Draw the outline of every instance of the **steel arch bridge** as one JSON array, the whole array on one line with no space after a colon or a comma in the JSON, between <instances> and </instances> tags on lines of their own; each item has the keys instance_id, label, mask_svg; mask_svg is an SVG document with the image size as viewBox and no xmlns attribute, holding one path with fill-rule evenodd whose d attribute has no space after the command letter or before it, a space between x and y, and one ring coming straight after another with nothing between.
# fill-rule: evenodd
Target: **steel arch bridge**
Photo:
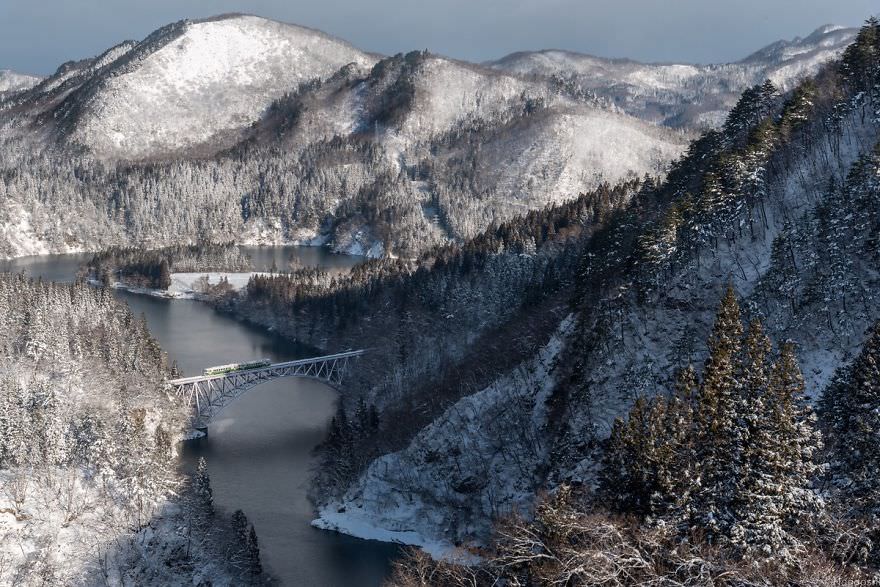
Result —
<instances>
[{"instance_id":1,"label":"steel arch bridge","mask_svg":"<svg viewBox=\"0 0 880 587\"><path fill-rule=\"evenodd\" d=\"M185 398L192 408L191 427L196 430L205 430L212 418L233 401L255 386L281 377L297 377L317 379L335 386L339 384L348 366L349 361L364 354L365 350L356 350L335 354L272 364L268 366L220 374L188 377L165 381L167 385L172 388L178 397Z\"/></svg>"}]
</instances>

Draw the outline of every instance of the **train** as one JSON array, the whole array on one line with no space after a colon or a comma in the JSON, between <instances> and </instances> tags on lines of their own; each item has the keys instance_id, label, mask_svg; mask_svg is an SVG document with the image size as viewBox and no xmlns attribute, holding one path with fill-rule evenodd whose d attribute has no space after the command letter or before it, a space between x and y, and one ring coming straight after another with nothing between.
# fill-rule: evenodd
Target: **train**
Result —
<instances>
[{"instance_id":1,"label":"train","mask_svg":"<svg viewBox=\"0 0 880 587\"><path fill-rule=\"evenodd\" d=\"M216 375L239 371L249 370L269 366L273 363L268 359L262 359L238 363L234 363L210 367L204 369L204 375Z\"/></svg>"}]
</instances>

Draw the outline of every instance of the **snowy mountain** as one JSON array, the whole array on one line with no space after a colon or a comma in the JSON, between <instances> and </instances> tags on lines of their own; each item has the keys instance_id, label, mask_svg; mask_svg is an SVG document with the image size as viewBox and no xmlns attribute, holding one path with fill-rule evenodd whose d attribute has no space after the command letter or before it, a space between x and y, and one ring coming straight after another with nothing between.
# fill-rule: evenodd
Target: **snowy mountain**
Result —
<instances>
[{"instance_id":1,"label":"snowy mountain","mask_svg":"<svg viewBox=\"0 0 880 587\"><path fill-rule=\"evenodd\" d=\"M282 141L286 148L344 137L368 136L380 147L386 166L395 173L413 168L421 174L423 162L434 170L420 188L434 193L435 198L466 196L451 178L463 174L463 162L470 162L468 192L482 193L481 216L499 218L509 217L512 208L524 210L562 201L603 181L615 182L632 174L658 173L682 150L684 136L654 127L625 114L604 109L596 103L558 94L543 80L535 81L427 53L417 52L381 60L365 78L350 70L324 84L300 92L287 117L296 123L285 125L276 114L264 120L255 132L264 139L283 126ZM449 217L448 229L458 236L470 236L474 232Z\"/></svg>"},{"instance_id":2,"label":"snowy mountain","mask_svg":"<svg viewBox=\"0 0 880 587\"><path fill-rule=\"evenodd\" d=\"M83 143L99 154L136 158L176 152L200 145L238 131L256 121L271 102L304 81L327 76L348 63L369 67L376 59L322 33L253 16L230 15L199 21L181 21L158 30L139 43L125 43L92 60L66 65L20 100L24 107L33 105L58 121L58 128L68 142Z\"/></svg>"},{"instance_id":3,"label":"snowy mountain","mask_svg":"<svg viewBox=\"0 0 880 587\"><path fill-rule=\"evenodd\" d=\"M514 53L485 65L496 69L529 76L550 77L569 90L591 93L626 112L645 120L674 127L695 127L718 126L744 89L768 79L784 90L790 89L797 81L816 72L820 66L839 55L855 36L857 29L825 25L803 38L776 42L737 62L711 65L642 63L626 59L608 59L564 51L553 50Z\"/></svg>"},{"instance_id":4,"label":"snowy mountain","mask_svg":"<svg viewBox=\"0 0 880 587\"><path fill-rule=\"evenodd\" d=\"M28 74L19 73L11 70L2 69L0 72L0 94L7 92L16 92L28 89L32 87L41 81L41 77Z\"/></svg>"},{"instance_id":5,"label":"snowy mountain","mask_svg":"<svg viewBox=\"0 0 880 587\"><path fill-rule=\"evenodd\" d=\"M368 55L314 31L249 16L228 16L197 22L182 21L159 30L140 43L125 42L94 59L68 63L36 87L0 103L0 122L8 131L4 139L24 148L6 151L4 167L27 168L34 181L21 177L6 186L5 215L15 227L0 246L6 255L94 248L95 242L154 246L203 239L271 244L328 239L338 251L412 256L435 244L467 237L518 213L568 199L599 184L661 171L681 152L687 137L604 107L592 99L561 94L545 79L534 80L420 51L384 58ZM42 173L43 163L22 164L28 152L60 158ZM71 211L69 193L72 188L88 206ZM78 180L77 164L96 169L85 183ZM180 213L165 214L172 193ZM46 225L45 218L68 218ZM65 151L83 158L76 164Z\"/></svg>"},{"instance_id":6,"label":"snowy mountain","mask_svg":"<svg viewBox=\"0 0 880 587\"><path fill-rule=\"evenodd\" d=\"M2 187L6 196L0 207L0 250L4 256L40 251L59 252L129 244L154 247L203 239L249 243L329 242L338 251L412 257L439 243L470 238L489 226L530 210L570 199L601 184L649 174L661 176L669 163L681 154L695 127L723 116L739 89L776 71L783 89L836 53L852 32L823 28L804 40L773 45L739 64L717 66L647 65L553 52L514 55L486 67L418 51L384 58L367 54L322 33L253 16L227 15L200 21L183 21L161 28L140 42L126 41L91 59L67 63L33 88L0 99L1 141L15 147L0 151L0 167L20 170Z\"/></svg>"}]
</instances>

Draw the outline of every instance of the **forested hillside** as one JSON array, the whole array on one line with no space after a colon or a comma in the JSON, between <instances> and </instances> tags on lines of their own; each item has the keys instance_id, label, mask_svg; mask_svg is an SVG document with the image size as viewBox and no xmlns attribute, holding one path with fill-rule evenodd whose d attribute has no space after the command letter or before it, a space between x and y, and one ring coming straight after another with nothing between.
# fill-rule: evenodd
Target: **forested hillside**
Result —
<instances>
[{"instance_id":1,"label":"forested hillside","mask_svg":"<svg viewBox=\"0 0 880 587\"><path fill-rule=\"evenodd\" d=\"M855 37L857 29L824 24L805 37L779 41L761 49L741 60L731 63L703 65L683 63L642 63L626 59L609 59L558 50L515 53L487 64L493 68L527 75L551 77L560 85L595 97L642 119L669 126L702 129L721 126L743 91L768 79L787 92L805 75L813 74L821 64L839 56Z\"/></svg>"},{"instance_id":2,"label":"forested hillside","mask_svg":"<svg viewBox=\"0 0 880 587\"><path fill-rule=\"evenodd\" d=\"M29 88L38 83L41 79L39 76L29 75L5 69L0 69L0 97L5 92L18 92Z\"/></svg>"},{"instance_id":3,"label":"forested hillside","mask_svg":"<svg viewBox=\"0 0 880 587\"><path fill-rule=\"evenodd\" d=\"M606 185L569 203L534 212L492 228L463 246L449 245L430 251L415 261L374 260L355 267L350 273L333 276L308 268L290 274L253 276L245 291L216 300L217 307L318 348L371 348L346 386L382 412L382 425L368 438L359 438L357 452L330 444L324 457L328 466L316 483L323 500L344 490L373 456L401 448L422 428L460 398L478 390L530 355L549 338L567 311L566 300L584 246L592 232L631 198L642 182L636 180L611 188ZM342 406L352 416L358 402Z\"/></svg>"},{"instance_id":4,"label":"forested hillside","mask_svg":"<svg viewBox=\"0 0 880 587\"><path fill-rule=\"evenodd\" d=\"M355 387L378 411L379 435L352 416L356 403L337 419L337 433L324 449L327 464L319 481L341 496L322 510L321 525L355 532L372 525L440 550L455 544L491 544L491 520L529 509L539 491L574 484L586 491L571 507L589 517L593 507L613 507L595 498L614 421L634 406L643 415L654 397L672 395L679 371L693 365L692 388L709 398L718 333L712 334L718 301L729 286L726 308L741 299L730 326L733 378L755 369L789 383L758 383L714 410L730 410L739 427L745 404L804 406L801 396L818 399L837 368L859 353L867 329L880 315L875 292L878 194L880 74L877 22L871 19L839 61L785 93L768 81L746 90L721 129L705 132L660 182L649 180L586 194L580 200L499 225L460 247L440 248L415 263L400 261L369 264L346 278L330 280L316 272L253 280L244 297L227 301L231 310L316 345L375 339L384 352ZM713 511L700 503L692 527L702 536L752 544L751 532L776 532L774 540L788 541L791 518L751 522L754 530L736 530L752 514L726 508L714 527L704 520ZM796 490L809 502L825 455L810 431L800 457ZM799 556L801 543L810 553L822 548L813 538L800 536L792 543L773 542L769 556ZM735 547L704 564L725 566L765 552ZM816 428L799 406L785 415L789 429ZM856 562L845 549L815 562L828 568ZM571 540L606 540L589 526ZM710 410L711 399L691 399L690 411ZM674 534L645 535L652 545L678 539ZM409 383L429 373L441 373L424 388ZM411 426L401 426L403 413L414 414ZM742 359L753 346L762 358ZM733 457L713 453L705 458L717 461ZM630 532L612 523L613 532Z\"/></svg>"},{"instance_id":5,"label":"forested hillside","mask_svg":"<svg viewBox=\"0 0 880 587\"><path fill-rule=\"evenodd\" d=\"M0 583L14 585L105 584L171 584L176 581L239 584L244 580L260 583L258 550L249 549L247 522L227 519L210 508L210 486L205 471L192 484L177 471L176 445L187 417L186 409L161 386L169 371L168 360L143 323L105 289L96 289L82 283L66 285L33 281L21 275L4 274L0 276L0 351L3 355L0 388Z\"/></svg>"},{"instance_id":6,"label":"forested hillside","mask_svg":"<svg viewBox=\"0 0 880 587\"><path fill-rule=\"evenodd\" d=\"M200 242L235 242L240 244L329 243L339 252L414 258L434 246L466 240L517 215L569 200L576 194L646 174L661 175L691 137L693 124L677 131L638 119L627 105L612 104L586 89L555 77L471 64L420 51L386 57L368 55L319 32L249 16L227 15L200 21L184 21L161 28L141 42L123 42L97 57L63 64L54 75L27 89L0 96L0 256L10 256L127 246L152 248ZM752 74L782 63L777 80L792 85L837 53L846 35L832 31L804 58L773 51L753 60ZM690 94L683 101L703 100ZM668 82L677 89L683 79ZM616 87L613 74L606 83Z\"/></svg>"},{"instance_id":7,"label":"forested hillside","mask_svg":"<svg viewBox=\"0 0 880 587\"><path fill-rule=\"evenodd\" d=\"M645 191L590 239L573 295L576 323L556 359L556 386L546 404L560 406L557 420L539 420L533 432L562 428L548 452L552 465L538 486L552 491L531 513L500 512L493 537L482 536L484 564L471 569L416 557L399 569L393 584L490 584L502 579L517 584L657 584L829 583L832 577L867 580L878 572L876 525L878 489L875 471L877 423L876 322L880 316L876 291L880 196L880 22L871 18L838 62L782 96L768 83L746 91L720 131L705 134L672 169L665 182ZM385 457L348 493L348 507L370 508L381 521L388 502L388 472L397 463L416 479L434 466L418 462L415 442L405 451ZM463 438L424 431L421 453L446 443L446 450L472 450L488 432L476 426ZM425 499L415 508L422 520L441 508ZM469 471L475 479L487 473L478 458Z\"/></svg>"}]
</instances>

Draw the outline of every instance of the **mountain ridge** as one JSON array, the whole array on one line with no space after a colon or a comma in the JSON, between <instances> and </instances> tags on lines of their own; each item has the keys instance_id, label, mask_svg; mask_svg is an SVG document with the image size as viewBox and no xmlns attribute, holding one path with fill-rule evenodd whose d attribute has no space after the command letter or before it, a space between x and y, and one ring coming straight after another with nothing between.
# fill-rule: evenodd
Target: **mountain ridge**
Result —
<instances>
[{"instance_id":1,"label":"mountain ridge","mask_svg":"<svg viewBox=\"0 0 880 587\"><path fill-rule=\"evenodd\" d=\"M0 69L0 97L5 93L19 92L24 91L37 84L44 78L40 76L20 72L9 69Z\"/></svg>"},{"instance_id":2,"label":"mountain ridge","mask_svg":"<svg viewBox=\"0 0 880 587\"><path fill-rule=\"evenodd\" d=\"M0 243L4 255L92 249L96 243L153 247L191 242L196 238L251 243L329 242L337 251L413 257L436 244L473 237L485 228L531 210L566 201L598 186L648 174L661 177L699 127L717 125L731 105L713 96L723 75L703 75L693 66L673 65L647 76L628 61L586 85L577 75L529 75L418 51L381 58L317 31L257 17L231 14L195 21L181 21L162 27L140 42L123 42L92 59L64 63L54 75L29 90L0 100L0 142L12 146L0 155L2 168L26 169L31 178L14 176L2 209L9 227ZM781 75L791 83L815 69L839 50L836 45L809 61L797 56ZM616 97L621 84L608 82L628 77L634 80ZM164 214L174 193L176 215ZM85 183L78 167L91 169Z\"/></svg>"},{"instance_id":3,"label":"mountain ridge","mask_svg":"<svg viewBox=\"0 0 880 587\"><path fill-rule=\"evenodd\" d=\"M273 101L294 90L296 84L320 78L325 79L353 61L366 68L384 59L381 55L365 52L345 41L319 30L244 13L227 13L201 19L183 20L161 27L141 41L123 41L94 58L68 62L28 91L0 103L0 109L23 114L41 112L41 125L60 120L58 136L66 142L77 142L104 156L136 159L206 151L201 147L224 135L240 136L247 126L261 119ZM855 30L824 24L806 37L773 43L738 61L729 64L643 63L627 58L608 59L570 51L550 49L512 53L496 60L476 63L435 54L434 58L464 71L487 75L491 71L541 77L558 84L560 77L603 100L606 106L655 124L688 129L717 123L729 107L734 95L775 67L776 81L783 88L837 53ZM199 82L192 70L212 62L194 55L200 50L211 51L214 62L227 46L239 54L258 49L236 34L236 25L247 30L247 37L266 36L257 53L274 52L271 59L252 54L241 60L225 54L221 66ZM241 98L213 105L219 121L204 116L193 103L233 93L239 86L261 96L249 105ZM338 54L327 61L310 52L307 62L292 58L279 44L297 51L316 43L328 43ZM150 116L193 120L182 129L138 119ZM713 101L710 108L689 114L681 103L685 101ZM669 92L671 97L646 104L637 103L647 92ZM748 63L759 63L748 79L730 83ZM723 84L733 85L719 101L711 97ZM707 90L683 90L684 85L698 83L709 86ZM802 63L811 50L820 52L815 63ZM285 73L298 64L305 69L300 76ZM135 119L130 130L125 127L122 113ZM178 50L176 55L159 56L172 44ZM226 83L224 90L210 91L206 86ZM253 70L252 80L243 79L242 70ZM165 76L154 62L165 60ZM781 71L782 64L797 65L792 71ZM158 103L152 106L143 95L147 93ZM190 105L175 110L176 104L189 101ZM721 71L735 66L737 71Z\"/></svg>"},{"instance_id":4,"label":"mountain ridge","mask_svg":"<svg viewBox=\"0 0 880 587\"><path fill-rule=\"evenodd\" d=\"M564 50L548 50L513 53L494 61L485 62L487 66L524 75L549 77L592 93L630 114L650 122L678 128L718 127L743 90L768 78L784 90L788 90L800 79L817 71L821 64L839 55L855 36L857 29L824 24L805 37L776 41L737 61L727 63L709 64L659 62L655 63L624 59L606 58Z\"/></svg>"},{"instance_id":5,"label":"mountain ridge","mask_svg":"<svg viewBox=\"0 0 880 587\"><path fill-rule=\"evenodd\" d=\"M674 61L648 61L627 57L608 57L586 52L555 47L547 47L542 49L514 51L495 59L484 60L479 63L489 68L502 62L529 55L549 53L557 53L614 63L622 63L652 66L666 66L675 65L701 67L730 65L745 62L758 55L768 52L777 47L796 45L803 42L819 40L820 37L835 33L841 33L849 39L855 38L859 27L849 27L829 23L818 27L804 37L796 36L791 39L779 39L768 44L739 59L723 62Z\"/></svg>"}]
</instances>

